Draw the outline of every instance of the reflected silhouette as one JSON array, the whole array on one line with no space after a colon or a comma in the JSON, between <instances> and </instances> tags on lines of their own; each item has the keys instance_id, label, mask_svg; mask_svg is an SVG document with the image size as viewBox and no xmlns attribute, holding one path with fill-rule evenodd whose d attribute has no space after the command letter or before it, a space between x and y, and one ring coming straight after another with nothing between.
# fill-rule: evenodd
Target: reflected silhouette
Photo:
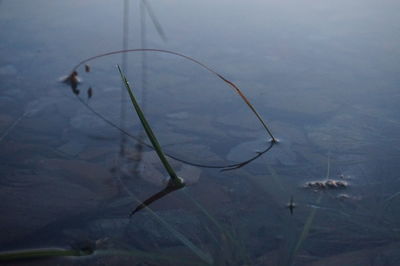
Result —
<instances>
[{"instance_id":1,"label":"reflected silhouette","mask_svg":"<svg viewBox=\"0 0 400 266\"><path fill-rule=\"evenodd\" d=\"M141 16L144 17L144 10L146 10L158 34L165 43L167 40L167 38L165 34L161 24L158 20L149 2L145 0L142 0L141 3ZM141 47L144 48L144 46Z\"/></svg>"},{"instance_id":2,"label":"reflected silhouette","mask_svg":"<svg viewBox=\"0 0 400 266\"><path fill-rule=\"evenodd\" d=\"M92 87L89 87L87 91L88 100L89 99L92 97L93 93Z\"/></svg>"},{"instance_id":3,"label":"reflected silhouette","mask_svg":"<svg viewBox=\"0 0 400 266\"><path fill-rule=\"evenodd\" d=\"M146 54L142 53L141 56L141 71L142 69L141 76L141 97L142 101L141 102L143 111L146 112L147 102L147 63ZM138 156L133 168L133 172L138 172L139 165L142 160L143 152L144 148L143 144L145 137L143 130L144 129L140 129L136 138L140 140L135 146ZM140 13L140 35L141 47L144 48L146 47L146 25L145 12L145 8L143 0L139 4L140 9L139 15Z\"/></svg>"},{"instance_id":4,"label":"reflected silhouette","mask_svg":"<svg viewBox=\"0 0 400 266\"><path fill-rule=\"evenodd\" d=\"M167 187L155 194L150 197L144 201L131 212L130 217L137 212L148 206L154 202L162 198L168 194L172 192L180 189L184 187L186 185L180 177L180 182L178 181L177 183L176 179L170 178L169 183L168 181Z\"/></svg>"},{"instance_id":5,"label":"reflected silhouette","mask_svg":"<svg viewBox=\"0 0 400 266\"><path fill-rule=\"evenodd\" d=\"M247 160L240 163L235 164L229 167L226 167L220 171L228 171L237 169L242 167L250 163L260 157L264 154L268 152L273 146L274 144L278 143L275 138L275 140L270 140L270 144L269 147L264 150L260 152L257 152L257 155Z\"/></svg>"},{"instance_id":6,"label":"reflected silhouette","mask_svg":"<svg viewBox=\"0 0 400 266\"><path fill-rule=\"evenodd\" d=\"M287 205L286 207L289 209L291 215L293 215L294 209L296 206L295 202L294 204L293 196L291 196L290 201Z\"/></svg>"},{"instance_id":7,"label":"reflected silhouette","mask_svg":"<svg viewBox=\"0 0 400 266\"><path fill-rule=\"evenodd\" d=\"M124 0L123 7L123 14L122 45L122 49L127 49L129 41L129 0ZM119 127L124 129L126 126L126 103L124 100L127 96L126 92L123 88L124 84L121 84L120 105L120 120ZM121 131L120 134L119 152L118 159L119 169L120 169L125 157L125 147L127 143L126 135ZM124 69L128 69L127 54L121 54L121 64Z\"/></svg>"}]
</instances>

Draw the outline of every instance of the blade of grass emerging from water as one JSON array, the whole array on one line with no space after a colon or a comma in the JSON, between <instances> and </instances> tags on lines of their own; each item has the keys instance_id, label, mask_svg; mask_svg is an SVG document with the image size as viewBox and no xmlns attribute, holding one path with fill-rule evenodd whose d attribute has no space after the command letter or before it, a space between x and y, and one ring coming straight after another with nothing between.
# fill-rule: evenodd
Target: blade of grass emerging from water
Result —
<instances>
[{"instance_id":1,"label":"blade of grass emerging from water","mask_svg":"<svg viewBox=\"0 0 400 266\"><path fill-rule=\"evenodd\" d=\"M131 89L128 81L122 71L118 64L117 66L118 70L120 74L122 80L127 90L130 97L132 103L135 109L144 128L146 133L163 165L166 170L171 178L168 183L167 188L153 196L149 199L145 201L134 210L131 214L132 215L136 212L173 191L181 188L185 186L185 184L182 178L178 177L174 170L167 160L161 147L158 141L142 111Z\"/></svg>"},{"instance_id":2,"label":"blade of grass emerging from water","mask_svg":"<svg viewBox=\"0 0 400 266\"><path fill-rule=\"evenodd\" d=\"M153 132L144 115L135 97L125 76L122 72L118 64L117 66L119 72L128 92L133 105L147 134L154 148L162 163L169 175L170 175L171 179L178 180L183 184L181 179L177 176L175 172L167 160L161 147Z\"/></svg>"}]
</instances>

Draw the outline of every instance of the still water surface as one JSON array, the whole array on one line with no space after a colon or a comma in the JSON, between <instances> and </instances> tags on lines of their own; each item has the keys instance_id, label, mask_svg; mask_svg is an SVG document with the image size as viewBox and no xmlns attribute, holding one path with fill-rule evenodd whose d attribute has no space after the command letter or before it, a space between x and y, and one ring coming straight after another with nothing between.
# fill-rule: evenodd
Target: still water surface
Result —
<instances>
[{"instance_id":1,"label":"still water surface","mask_svg":"<svg viewBox=\"0 0 400 266\"><path fill-rule=\"evenodd\" d=\"M160 3L133 1L20 1L2 0L0 6L0 251L45 248L81 249L88 241L95 246L95 254L77 259L65 258L17 262L23 265L234 265L399 265L400 229L399 128L400 32L397 1L337 1L333 2L297 1L169 1ZM155 153L103 120L125 129L130 135L148 142L137 117L123 90L115 64L123 67L160 142L168 154L194 163L214 166L231 164L246 160L267 148L269 137L250 110L228 84L198 65L174 55L152 52L133 52L103 57L89 62L90 73L79 67L79 97L75 96L68 85L58 82L81 60L99 54L124 48L152 48L172 50L197 59L239 86L265 120L280 142L258 159L239 169L230 171L192 166L170 159L173 166L188 184L184 189L170 194L129 219L128 215L140 202L163 188L167 176ZM87 89L92 88L93 94L89 99Z\"/></svg>"}]
</instances>

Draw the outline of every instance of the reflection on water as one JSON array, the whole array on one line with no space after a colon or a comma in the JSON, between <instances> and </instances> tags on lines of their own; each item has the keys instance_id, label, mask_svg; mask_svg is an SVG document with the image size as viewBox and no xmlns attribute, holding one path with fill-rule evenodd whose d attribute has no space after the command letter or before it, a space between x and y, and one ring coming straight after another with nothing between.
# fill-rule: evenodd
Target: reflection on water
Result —
<instances>
[{"instance_id":1,"label":"reflection on water","mask_svg":"<svg viewBox=\"0 0 400 266\"><path fill-rule=\"evenodd\" d=\"M399 67L398 2L389 0L345 1L310 3L306 0L294 3L256 0L244 3L175 1L166 3L121 1L111 4L107 1L0 1L0 88L0 251L48 247L72 251L80 243L100 241L105 244L96 248L95 255L76 260L57 257L49 260L22 261L20 265L144 265L398 265L400 186L398 175L399 145L399 77L396 71ZM141 126L127 99L121 96L120 80L114 65L121 64L121 55L106 57L90 62L90 71L78 70L81 103L67 86L56 81L82 59L122 47L167 49L189 55L207 64L240 87L280 141L272 149L244 167L231 171L194 167L175 162L173 166L190 181L185 189L174 192L128 219L129 212L142 201L161 189L166 174L152 151L130 140L125 143L124 158L120 160L120 132L85 107L83 102L114 124L122 127L133 136L138 136ZM229 86L200 67L173 56L150 53L133 53L126 57L128 79L145 107L145 114L164 149L173 156L201 164L214 165L240 162L268 148L268 138L256 118ZM124 2L129 25L124 29ZM143 14L146 7L149 15L145 21ZM126 115L121 115L125 103Z\"/></svg>"}]
</instances>

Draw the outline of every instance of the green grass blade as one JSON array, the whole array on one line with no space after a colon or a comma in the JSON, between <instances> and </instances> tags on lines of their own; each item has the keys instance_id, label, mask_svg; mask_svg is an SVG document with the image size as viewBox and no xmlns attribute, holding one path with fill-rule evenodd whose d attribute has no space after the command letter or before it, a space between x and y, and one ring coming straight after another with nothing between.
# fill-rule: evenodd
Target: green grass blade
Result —
<instances>
[{"instance_id":1,"label":"green grass blade","mask_svg":"<svg viewBox=\"0 0 400 266\"><path fill-rule=\"evenodd\" d=\"M4 252L0 252L0 261L9 261L25 259L43 259L53 257L76 256L86 256L91 254L94 252L86 252L77 250L69 249L46 248L42 248L40 249L20 250Z\"/></svg>"},{"instance_id":2,"label":"green grass blade","mask_svg":"<svg viewBox=\"0 0 400 266\"><path fill-rule=\"evenodd\" d=\"M132 103L135 109L144 128L146 133L152 144L164 167L170 176L173 181L182 183L181 179L177 176L175 172L167 160L161 147L153 132L144 115L130 87L129 82L128 82L119 65L117 65L117 67L125 86L129 94Z\"/></svg>"}]
</instances>

